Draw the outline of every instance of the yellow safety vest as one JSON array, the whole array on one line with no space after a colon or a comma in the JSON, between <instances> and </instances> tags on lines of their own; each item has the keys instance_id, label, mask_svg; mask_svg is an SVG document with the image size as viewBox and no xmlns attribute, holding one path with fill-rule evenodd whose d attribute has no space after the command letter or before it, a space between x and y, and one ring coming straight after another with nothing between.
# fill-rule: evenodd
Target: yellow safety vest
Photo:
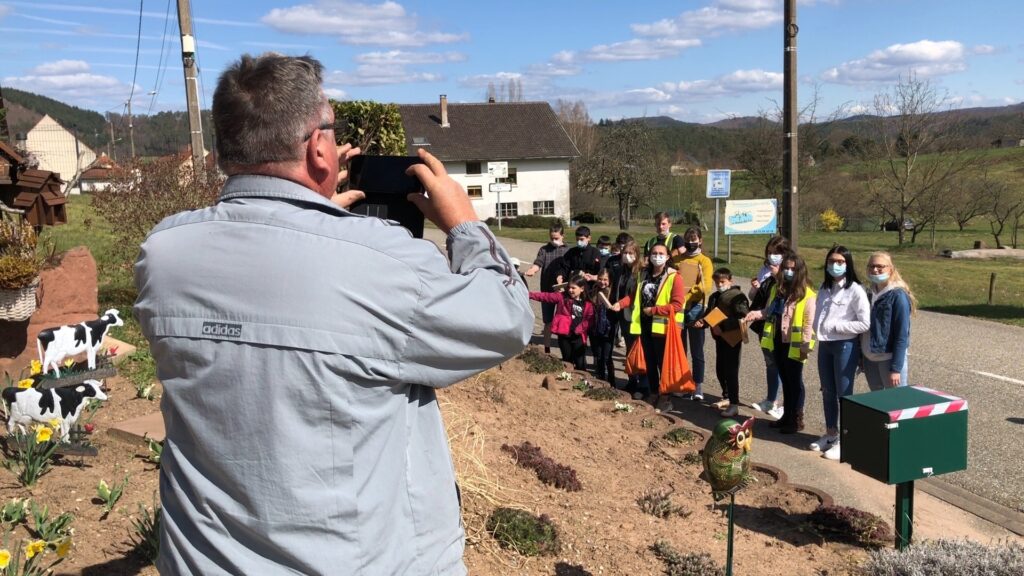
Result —
<instances>
[{"instance_id":1,"label":"yellow safety vest","mask_svg":"<svg viewBox=\"0 0 1024 576\"><path fill-rule=\"evenodd\" d=\"M805 363L806 359L801 360L800 348L803 343L803 322L805 305L808 299L816 298L816 293L808 286L804 298L797 302L790 332L791 340L787 358ZM775 321L765 321L760 346L769 351L774 351L774 339ZM768 300L769 304L775 299L777 286L772 285ZM815 339L809 340L809 349L813 351L815 344Z\"/></svg>"},{"instance_id":2,"label":"yellow safety vest","mask_svg":"<svg viewBox=\"0 0 1024 576\"><path fill-rule=\"evenodd\" d=\"M667 269L659 287L659 291L656 299L655 306L669 305L671 298L672 286L676 272L671 268ZM642 280L637 282L636 293L633 300L632 309L632 318L630 328L630 333L636 335L641 333L641 292L643 284ZM656 315L652 319L652 333L662 335L666 333L668 318ZM684 315L681 311L675 313L675 321L682 329L684 320Z\"/></svg>"}]
</instances>

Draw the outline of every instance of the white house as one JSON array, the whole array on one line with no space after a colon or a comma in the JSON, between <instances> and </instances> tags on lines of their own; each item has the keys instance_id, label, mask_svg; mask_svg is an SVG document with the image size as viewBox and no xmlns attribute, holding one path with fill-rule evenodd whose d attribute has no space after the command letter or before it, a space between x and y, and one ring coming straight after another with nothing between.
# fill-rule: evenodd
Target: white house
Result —
<instances>
[{"instance_id":1,"label":"white house","mask_svg":"<svg viewBox=\"0 0 1024 576\"><path fill-rule=\"evenodd\" d=\"M28 133L25 146L27 151L33 154L39 160L39 169L59 174L60 179L67 183L62 191L67 194L67 188L79 173L83 171L97 159L95 152L49 116L45 115ZM76 186L70 193L80 193L80 188Z\"/></svg>"},{"instance_id":2,"label":"white house","mask_svg":"<svg viewBox=\"0 0 1024 576\"><path fill-rule=\"evenodd\" d=\"M569 166L571 160L578 156L578 151L562 127L550 105L545 102L499 102L460 104L448 104L446 96L441 95L439 104L399 105L409 155L415 155L418 148L423 147L443 162L449 174L466 189L480 218L485 219L496 216L500 211L502 218L529 214L560 217L568 222L570 214L570 189ZM488 163L507 162L508 178L498 178L488 174ZM511 183L511 191L498 194L489 191L489 185L498 182Z\"/></svg>"}]
</instances>

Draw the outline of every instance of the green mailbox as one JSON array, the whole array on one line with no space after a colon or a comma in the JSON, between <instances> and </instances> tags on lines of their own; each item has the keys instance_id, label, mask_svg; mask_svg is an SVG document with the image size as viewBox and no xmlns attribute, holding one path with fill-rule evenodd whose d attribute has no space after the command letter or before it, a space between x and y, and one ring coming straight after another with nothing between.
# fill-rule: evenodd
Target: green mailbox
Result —
<instances>
[{"instance_id":1,"label":"green mailbox","mask_svg":"<svg viewBox=\"0 0 1024 576\"><path fill-rule=\"evenodd\" d=\"M849 463L853 469L885 483L895 484L966 469L967 465L967 401L951 395L921 387L905 386L843 397L841 401L841 461Z\"/></svg>"},{"instance_id":2,"label":"green mailbox","mask_svg":"<svg viewBox=\"0 0 1024 576\"><path fill-rule=\"evenodd\" d=\"M966 400L941 392L922 387L906 386L847 396L841 399L841 461L850 464L853 469L885 483L896 484L896 513L897 547L902 549L911 542L913 503L913 480L967 469L968 406Z\"/></svg>"}]
</instances>

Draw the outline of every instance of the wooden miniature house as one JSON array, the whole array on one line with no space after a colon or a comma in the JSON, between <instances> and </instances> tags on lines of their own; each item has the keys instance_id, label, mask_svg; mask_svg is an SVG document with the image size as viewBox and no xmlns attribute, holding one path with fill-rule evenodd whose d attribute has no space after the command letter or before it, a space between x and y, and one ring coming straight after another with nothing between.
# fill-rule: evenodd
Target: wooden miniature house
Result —
<instances>
[{"instance_id":1,"label":"wooden miniature house","mask_svg":"<svg viewBox=\"0 0 1024 576\"><path fill-rule=\"evenodd\" d=\"M67 223L66 198L61 191L64 183L56 173L43 170L27 169L25 159L13 148L4 142L0 142L0 201L7 207L22 212L26 220L38 229L42 227Z\"/></svg>"}]
</instances>

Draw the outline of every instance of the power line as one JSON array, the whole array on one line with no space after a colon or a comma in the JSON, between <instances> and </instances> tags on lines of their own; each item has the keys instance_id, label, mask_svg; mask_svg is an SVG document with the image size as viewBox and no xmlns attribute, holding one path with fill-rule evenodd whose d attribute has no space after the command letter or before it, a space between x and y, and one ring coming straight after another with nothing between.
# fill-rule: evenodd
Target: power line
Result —
<instances>
[{"instance_id":1,"label":"power line","mask_svg":"<svg viewBox=\"0 0 1024 576\"><path fill-rule=\"evenodd\" d=\"M158 60L157 78L154 84L154 88L150 104L147 112L147 116L151 114L162 85L166 70L165 51L171 4L171 0L168 0L165 13L165 17L164 30L161 39L161 51Z\"/></svg>"}]
</instances>

